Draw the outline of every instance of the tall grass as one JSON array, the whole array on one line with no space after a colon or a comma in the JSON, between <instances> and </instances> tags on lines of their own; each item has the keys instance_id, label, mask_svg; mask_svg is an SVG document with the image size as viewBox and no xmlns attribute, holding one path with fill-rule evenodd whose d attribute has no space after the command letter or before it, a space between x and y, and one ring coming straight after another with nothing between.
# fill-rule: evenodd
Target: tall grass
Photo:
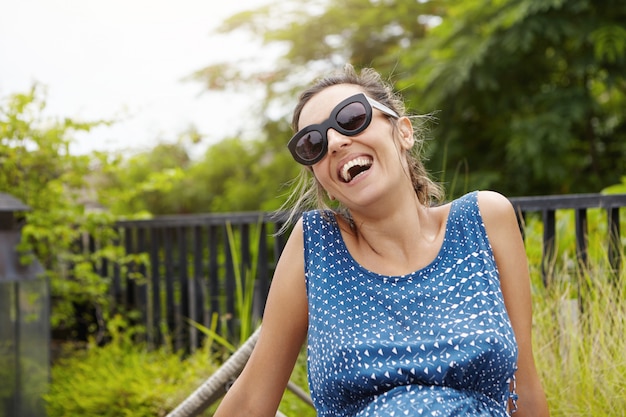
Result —
<instances>
[{"instance_id":1,"label":"tall grass","mask_svg":"<svg viewBox=\"0 0 626 417\"><path fill-rule=\"evenodd\" d=\"M230 222L227 223L227 233L234 270L235 280L235 303L236 315L239 321L239 342L242 343L251 336L260 323L260 319L254 317L253 313L254 301L254 291L257 274L258 256L258 242L262 239L260 221L253 233L254 250L249 265L245 265L239 258L239 250L240 244Z\"/></svg>"},{"instance_id":2,"label":"tall grass","mask_svg":"<svg viewBox=\"0 0 626 417\"><path fill-rule=\"evenodd\" d=\"M548 267L547 286L543 285L541 262L541 225L531 223L526 226L526 246L530 264L533 295L533 342L536 361L548 400L552 416L626 416L626 268L622 267L620 271L614 271L609 264L605 216L599 211L590 211L589 216L589 262L584 266L575 255L572 213L561 213L557 220L558 253ZM622 245L622 260L626 259Z\"/></svg>"},{"instance_id":3,"label":"tall grass","mask_svg":"<svg viewBox=\"0 0 626 417\"><path fill-rule=\"evenodd\" d=\"M231 255L234 278L234 314L220 317L217 313L213 313L209 328L192 320L187 320L187 322L205 335L211 343L215 342L229 353L234 353L238 345L242 344L251 336L261 323L261 318L254 315L255 287L257 283L257 269L259 257L259 243L262 238L261 219L253 230L250 258L247 263L240 259L240 252L242 236L234 230L231 223L227 222L226 227L229 249ZM218 322L221 322L221 331L218 331Z\"/></svg>"},{"instance_id":4,"label":"tall grass","mask_svg":"<svg viewBox=\"0 0 626 417\"><path fill-rule=\"evenodd\" d=\"M554 274L548 287L536 293L534 299L534 345L536 362L542 378L553 416L626 416L626 304L625 273L621 273L619 280L615 280L605 267L594 263L591 267L572 275L566 271L559 271Z\"/></svg>"}]
</instances>

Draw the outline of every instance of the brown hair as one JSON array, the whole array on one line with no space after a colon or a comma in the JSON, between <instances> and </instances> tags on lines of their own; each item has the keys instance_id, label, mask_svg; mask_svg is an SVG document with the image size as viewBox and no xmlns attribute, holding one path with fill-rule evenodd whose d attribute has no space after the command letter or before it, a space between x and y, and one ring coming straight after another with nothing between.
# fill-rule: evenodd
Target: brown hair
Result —
<instances>
[{"instance_id":1,"label":"brown hair","mask_svg":"<svg viewBox=\"0 0 626 417\"><path fill-rule=\"evenodd\" d=\"M298 131L299 119L303 108L314 95L331 86L342 84L352 84L362 88L366 95L394 110L401 117L406 116L405 106L400 96L394 92L392 86L383 80L380 74L371 68L364 68L358 74L352 65L347 64L343 70L320 79L301 93L293 114L292 125L294 132ZM429 207L434 201L439 202L443 200L444 195L442 187L431 179L422 162L421 153L424 137L423 123L432 117L428 115L410 117L414 124L415 146L406 152L410 178L419 201ZM299 177L295 179L296 186L283 207L290 207L290 214L288 218L287 226L302 212L308 209L331 209L324 189L312 173L311 167L303 167ZM340 206L333 211L339 212L350 220L349 212Z\"/></svg>"}]
</instances>

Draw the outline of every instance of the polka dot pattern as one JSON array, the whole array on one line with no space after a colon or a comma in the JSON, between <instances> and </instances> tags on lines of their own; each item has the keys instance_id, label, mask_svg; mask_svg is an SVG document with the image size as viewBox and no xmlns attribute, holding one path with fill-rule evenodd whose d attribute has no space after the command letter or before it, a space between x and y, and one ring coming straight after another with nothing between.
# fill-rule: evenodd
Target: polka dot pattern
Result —
<instances>
[{"instance_id":1,"label":"polka dot pattern","mask_svg":"<svg viewBox=\"0 0 626 417\"><path fill-rule=\"evenodd\" d=\"M334 216L329 212L311 211L304 214L305 269L309 308L308 357L310 389L319 417L341 416L360 417L389 416L505 416L510 381L516 369L517 347L501 293L497 268L477 204L477 191L453 201L446 227L444 242L436 259L425 268L404 276L385 276L368 270L355 261L347 250Z\"/></svg>"}]
</instances>

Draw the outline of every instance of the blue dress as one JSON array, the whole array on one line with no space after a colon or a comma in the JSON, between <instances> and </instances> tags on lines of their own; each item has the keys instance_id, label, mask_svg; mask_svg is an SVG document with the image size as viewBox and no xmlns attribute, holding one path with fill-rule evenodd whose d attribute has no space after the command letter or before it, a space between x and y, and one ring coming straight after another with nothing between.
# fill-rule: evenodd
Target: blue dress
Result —
<instances>
[{"instance_id":1,"label":"blue dress","mask_svg":"<svg viewBox=\"0 0 626 417\"><path fill-rule=\"evenodd\" d=\"M498 271L477 203L477 191L453 201L447 222L444 240L438 256L425 268L403 276L386 276L369 271L353 259L346 247L334 215L311 211L303 214L305 257L305 269L309 314L308 343L308 376L311 393L319 417L444 416L507 416L506 404L509 396L509 383L516 369L517 346L501 293Z\"/></svg>"}]
</instances>

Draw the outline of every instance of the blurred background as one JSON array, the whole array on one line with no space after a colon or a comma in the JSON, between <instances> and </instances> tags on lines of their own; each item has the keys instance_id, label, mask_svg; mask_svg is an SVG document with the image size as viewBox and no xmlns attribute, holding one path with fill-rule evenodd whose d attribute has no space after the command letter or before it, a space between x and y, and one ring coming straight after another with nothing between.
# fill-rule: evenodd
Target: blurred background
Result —
<instances>
[{"instance_id":1,"label":"blurred background","mask_svg":"<svg viewBox=\"0 0 626 417\"><path fill-rule=\"evenodd\" d=\"M0 9L0 197L28 210L0 207L20 231L19 260L26 264L36 258L44 269L51 296L50 323L55 340L64 346L55 353L51 390L46 402L49 415L166 415L247 336L221 333L211 325L241 320L232 310L215 318L207 314L201 328L209 342L200 356L183 356L167 342L180 329L193 327L177 309L174 325L157 320L150 324L163 330L164 348L143 345L142 313L131 299L148 287L180 309L188 281L201 286L210 278L206 268L219 272L219 284L234 294L233 274L249 264L232 259L232 244L252 243L259 212L276 211L285 200L300 169L286 150L291 112L299 92L316 78L346 65L375 68L401 92L410 113L436 116L423 130L426 165L434 178L445 186L448 200L475 189L492 189L511 197L594 193L626 194L626 1L617 0L252 0L223 2L214 0L6 0ZM626 321L623 273L615 280L615 253L623 253L624 207L616 205L608 211L565 213L550 219L560 241L547 268L541 249L546 235L540 216L530 217L525 230L537 307L540 363L554 415L618 415L623 409L625 365L622 335ZM173 231L180 214L203 222L213 214L254 211L254 220L229 236L221 223L221 243L188 252L189 235ZM151 239L167 245L150 253L126 250L134 243L145 243L146 235L131 235L149 221L162 222L163 237ZM580 326L578 302L590 282L602 278L608 283L587 299L598 302L586 308L588 322ZM581 268L577 244L586 231L599 233L589 244L588 264ZM164 271L178 284L171 292L147 279ZM280 243L265 229L258 236L279 253ZM237 311L251 312L252 298L239 297ZM127 310L110 296L124 286ZM295 375L306 387L306 367L300 362ZM598 338L577 338L599 323ZM556 319L564 311L575 311L565 324ZM545 287L546 270L557 285ZM7 384L0 399L16 391ZM172 265L171 271L157 263L165 259ZM173 242L182 246L172 252L167 246ZM213 258L192 263L209 252ZM111 372L113 362L121 372Z\"/></svg>"},{"instance_id":2,"label":"blurred background","mask_svg":"<svg viewBox=\"0 0 626 417\"><path fill-rule=\"evenodd\" d=\"M430 172L447 187L449 198L473 189L493 188L510 196L596 192L621 183L626 170L625 83L626 29L624 25L624 5L619 1L438 1L344 0L288 1L250 0L238 2L142 0L120 1L27 0L5 4L0 20L0 94L6 98L31 91L41 110L32 122L68 119L80 123L95 123L87 129L75 129L65 134L70 155L86 155L101 152L123 158L124 171L135 171L133 178L116 177L127 186L138 186L149 177L142 164L171 182L158 204L120 201L108 194L106 206L117 214L130 215L142 210L153 214L273 209L282 201L280 189L298 172L284 148L290 134L287 123L298 92L317 77L350 62L358 68L372 66L403 94L411 113L435 113L436 122L427 127L425 154ZM110 174L98 176L100 192L113 191ZM230 182L232 187L213 189L213 184ZM246 179L253 189L242 191ZM209 172L212 166L223 174Z\"/></svg>"},{"instance_id":3,"label":"blurred background","mask_svg":"<svg viewBox=\"0 0 626 417\"><path fill-rule=\"evenodd\" d=\"M86 153L96 150L139 152L151 149L159 139L165 140L193 127L203 132L214 141L245 128L240 119L220 110L225 102L244 110L245 96L232 92L228 93L206 92L200 84L189 81L189 74L210 63L259 55L259 40L241 32L222 35L214 32L224 19L236 12L259 6L264 0L229 2L185 0L176 3L165 0L105 1L28 0L4 3L0 21L0 55L4 64L0 66L0 94L5 95L26 91L36 82L46 88L47 114L85 118L116 118L117 124L78 137L72 145L72 152Z\"/></svg>"}]
</instances>

